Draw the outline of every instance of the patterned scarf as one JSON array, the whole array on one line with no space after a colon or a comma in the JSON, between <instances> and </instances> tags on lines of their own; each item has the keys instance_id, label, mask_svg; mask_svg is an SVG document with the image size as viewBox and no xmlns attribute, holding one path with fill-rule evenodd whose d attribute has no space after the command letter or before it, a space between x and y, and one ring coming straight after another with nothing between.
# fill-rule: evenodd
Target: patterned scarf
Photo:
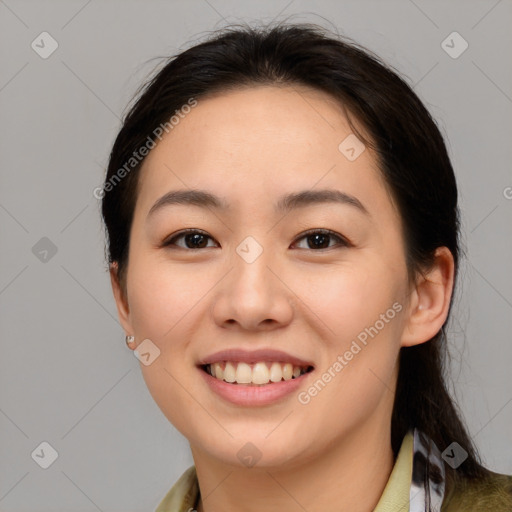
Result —
<instances>
[{"instance_id":1,"label":"patterned scarf","mask_svg":"<svg viewBox=\"0 0 512 512\"><path fill-rule=\"evenodd\" d=\"M415 428L413 439L413 464L412 477L410 491L410 505L409 512L440 512L445 492L445 476L444 463L442 459L440 451L433 441L421 431Z\"/></svg>"}]
</instances>

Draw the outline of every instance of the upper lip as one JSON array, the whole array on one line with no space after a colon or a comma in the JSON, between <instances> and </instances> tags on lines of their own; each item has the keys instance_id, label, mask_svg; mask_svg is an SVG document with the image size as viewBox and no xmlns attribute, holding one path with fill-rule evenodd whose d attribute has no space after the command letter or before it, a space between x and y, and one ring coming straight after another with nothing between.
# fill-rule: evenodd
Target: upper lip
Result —
<instances>
[{"instance_id":1,"label":"upper lip","mask_svg":"<svg viewBox=\"0 0 512 512\"><path fill-rule=\"evenodd\" d=\"M249 364L260 362L277 362L290 363L296 366L305 367L314 366L313 363L279 350L273 349L261 349L252 351L248 351L243 349L236 349L234 348L220 351L205 357L198 362L198 365L205 365L223 361L242 362Z\"/></svg>"}]
</instances>

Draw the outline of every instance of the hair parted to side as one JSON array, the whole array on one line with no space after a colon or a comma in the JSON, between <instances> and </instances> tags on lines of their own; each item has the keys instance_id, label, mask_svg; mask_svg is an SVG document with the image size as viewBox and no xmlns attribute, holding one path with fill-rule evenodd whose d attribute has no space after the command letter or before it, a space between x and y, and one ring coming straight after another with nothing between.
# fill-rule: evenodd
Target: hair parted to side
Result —
<instances>
[{"instance_id":1,"label":"hair parted to side","mask_svg":"<svg viewBox=\"0 0 512 512\"><path fill-rule=\"evenodd\" d=\"M443 138L435 122L419 98L395 70L372 53L351 40L330 33L322 27L311 24L276 24L256 28L245 24L233 25L210 34L208 39L174 56L143 86L126 115L111 152L105 183L131 158L134 151L143 146L156 127L167 122L174 113L193 98L199 102L206 96L258 85L290 86L304 85L327 93L340 102L355 133L377 156L380 169L402 219L408 272L411 283L432 264L436 248L446 246L453 254L456 278L459 264L459 212L456 180ZM449 394L444 375L447 354L445 326L428 342L400 349L398 380L391 425L393 451L396 457L404 436L409 428L417 427L431 438L442 451L455 440L467 451L468 457L455 471L447 466L448 478L482 478L486 473L454 401ZM129 245L129 236L138 190L140 163L102 197L102 213L106 229L108 262L117 264L119 280L125 292ZM355 118L368 135L358 132L350 119Z\"/></svg>"}]
</instances>

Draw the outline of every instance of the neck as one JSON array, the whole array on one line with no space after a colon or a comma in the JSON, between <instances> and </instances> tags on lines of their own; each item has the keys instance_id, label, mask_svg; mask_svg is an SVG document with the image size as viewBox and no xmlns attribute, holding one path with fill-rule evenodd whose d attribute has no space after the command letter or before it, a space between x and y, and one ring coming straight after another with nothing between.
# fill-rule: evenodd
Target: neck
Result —
<instances>
[{"instance_id":1,"label":"neck","mask_svg":"<svg viewBox=\"0 0 512 512\"><path fill-rule=\"evenodd\" d=\"M318 512L333 509L333 503L336 510L356 512L368 512L375 508L386 485L394 464L389 423L380 421L377 429L375 424L360 426L311 459L297 465L275 468L241 468L228 465L211 458L196 447L192 448L201 495L198 512L223 511L238 511L249 512L281 510L292 512Z\"/></svg>"}]
</instances>

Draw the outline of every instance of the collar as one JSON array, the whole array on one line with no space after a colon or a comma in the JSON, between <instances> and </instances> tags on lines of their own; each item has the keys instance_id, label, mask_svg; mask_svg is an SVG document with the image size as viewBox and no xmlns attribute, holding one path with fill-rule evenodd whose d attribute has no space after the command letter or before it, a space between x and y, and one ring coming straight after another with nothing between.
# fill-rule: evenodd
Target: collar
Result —
<instances>
[{"instance_id":1,"label":"collar","mask_svg":"<svg viewBox=\"0 0 512 512\"><path fill-rule=\"evenodd\" d=\"M385 488L377 505L373 512L423 512L427 511L440 512L445 492L445 473L440 451L432 440L418 429L414 428L408 431L403 440L392 471Z\"/></svg>"},{"instance_id":2,"label":"collar","mask_svg":"<svg viewBox=\"0 0 512 512\"><path fill-rule=\"evenodd\" d=\"M373 512L423 512L427 511L440 512L445 492L445 476L444 465L439 451L435 443L422 432L416 428L408 431L404 437L390 476L377 505ZM156 508L155 512L187 512L191 509L195 509L199 498L199 488L195 466L191 466L183 473Z\"/></svg>"}]
</instances>

